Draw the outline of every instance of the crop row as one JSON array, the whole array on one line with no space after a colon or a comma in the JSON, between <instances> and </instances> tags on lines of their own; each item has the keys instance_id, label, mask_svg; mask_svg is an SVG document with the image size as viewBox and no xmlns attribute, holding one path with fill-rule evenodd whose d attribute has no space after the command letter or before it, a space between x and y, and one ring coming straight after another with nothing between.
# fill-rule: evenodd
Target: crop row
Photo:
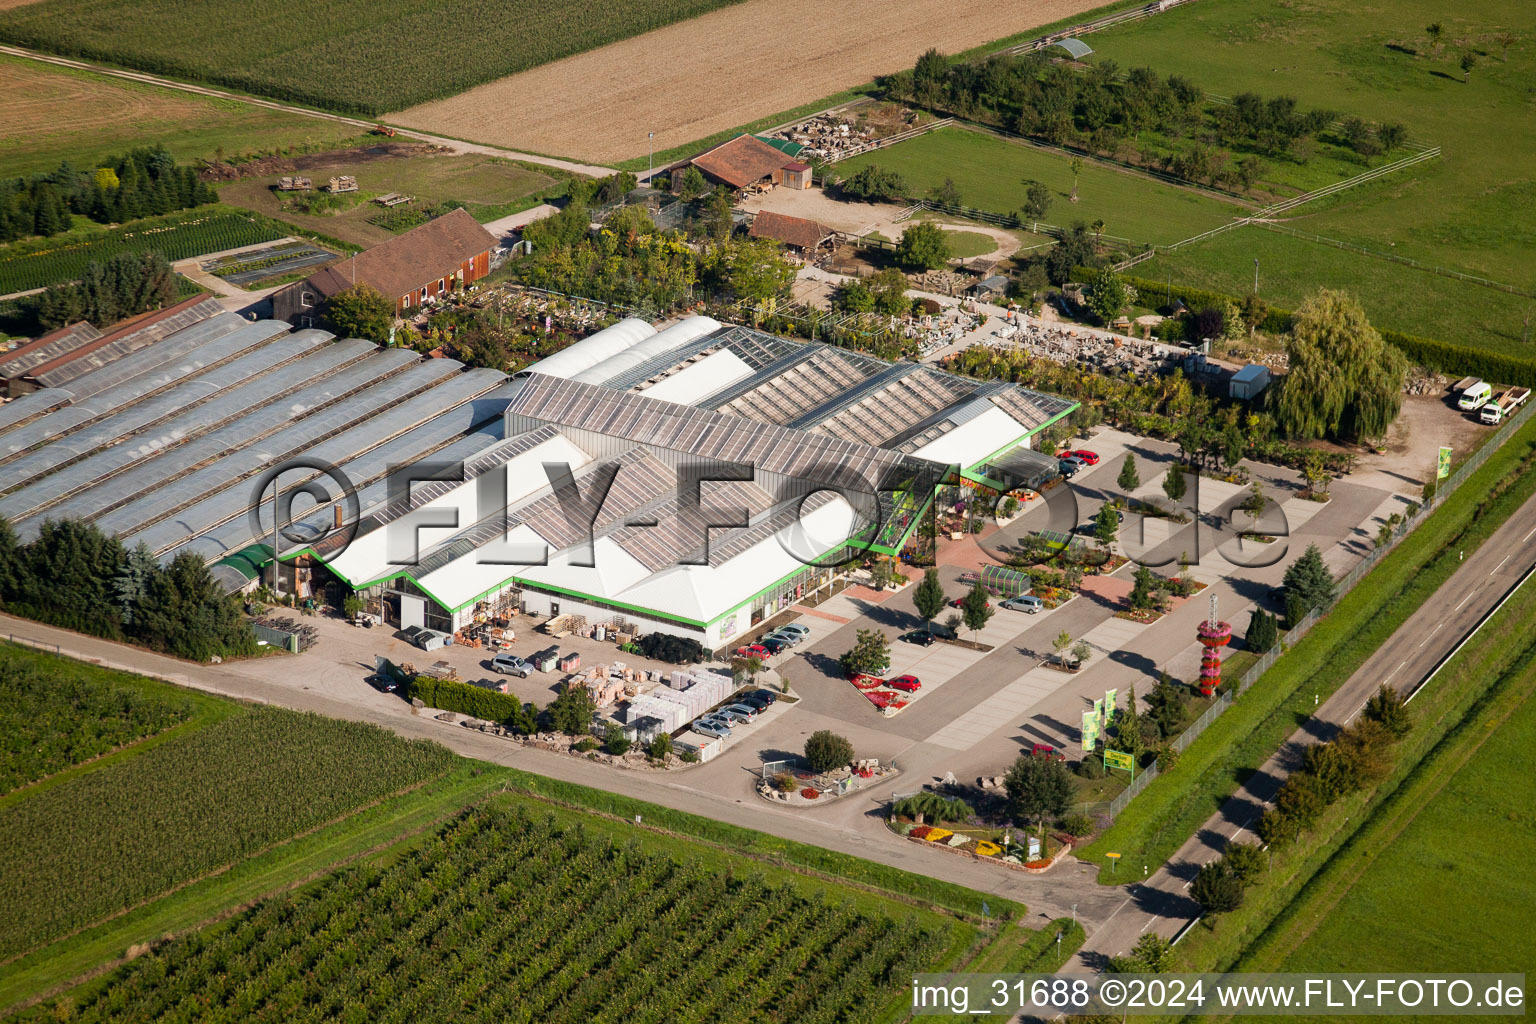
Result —
<instances>
[{"instance_id":1,"label":"crop row","mask_svg":"<svg viewBox=\"0 0 1536 1024\"><path fill-rule=\"evenodd\" d=\"M118 253L157 251L174 261L281 238L283 233L264 220L233 212L182 214L75 237L46 240L0 248L0 295L79 279L88 263L104 261Z\"/></svg>"},{"instance_id":2,"label":"crop row","mask_svg":"<svg viewBox=\"0 0 1536 1024\"><path fill-rule=\"evenodd\" d=\"M0 795L186 720L191 713L191 701L150 696L139 689L52 668L28 652L0 646Z\"/></svg>"},{"instance_id":3,"label":"crop row","mask_svg":"<svg viewBox=\"0 0 1536 1024\"><path fill-rule=\"evenodd\" d=\"M0 833L6 836L8 870L0 873L0 957L6 957L152 897L213 868L247 857L273 842L287 838L447 769L454 756L436 744L401 739L377 727L270 708L255 708L26 796L0 811Z\"/></svg>"},{"instance_id":4,"label":"crop row","mask_svg":"<svg viewBox=\"0 0 1536 1024\"><path fill-rule=\"evenodd\" d=\"M336 0L297 19L285 0L216 0L192 5L178 0L46 0L0 13L0 40L329 108L377 114L457 94L475 85L696 16L739 0L619 0L553 4L543 0L464 0L448 6L432 0Z\"/></svg>"},{"instance_id":5,"label":"crop row","mask_svg":"<svg viewBox=\"0 0 1536 1024\"><path fill-rule=\"evenodd\" d=\"M665 853L650 852L525 812L481 809L464 812L414 852L385 868L362 865L331 876L318 886L269 900L223 925L167 943L81 994L76 1006L79 1021L285 1022L334 1020L548 1022L858 1022L879 1019L904 980L940 955L944 937L921 926L807 895L796 886L704 867L683 842Z\"/></svg>"}]
</instances>

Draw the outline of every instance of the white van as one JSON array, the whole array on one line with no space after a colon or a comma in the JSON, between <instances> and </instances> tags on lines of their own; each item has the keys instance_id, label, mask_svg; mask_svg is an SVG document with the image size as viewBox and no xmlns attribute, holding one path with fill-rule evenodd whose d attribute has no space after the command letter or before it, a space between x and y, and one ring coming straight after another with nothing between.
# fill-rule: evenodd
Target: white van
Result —
<instances>
[{"instance_id":1,"label":"white van","mask_svg":"<svg viewBox=\"0 0 1536 1024\"><path fill-rule=\"evenodd\" d=\"M1489 400L1492 394L1492 386L1486 382L1481 381L1468 388L1463 392L1458 402L1458 408L1463 411L1476 411L1482 408Z\"/></svg>"}]
</instances>

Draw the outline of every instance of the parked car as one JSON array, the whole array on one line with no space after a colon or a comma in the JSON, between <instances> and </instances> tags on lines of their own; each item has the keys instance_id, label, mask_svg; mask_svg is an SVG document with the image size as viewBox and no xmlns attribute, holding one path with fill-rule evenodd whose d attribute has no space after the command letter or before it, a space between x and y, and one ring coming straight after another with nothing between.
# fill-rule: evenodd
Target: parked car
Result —
<instances>
[{"instance_id":1,"label":"parked car","mask_svg":"<svg viewBox=\"0 0 1536 1024\"><path fill-rule=\"evenodd\" d=\"M927 629L918 629L903 634L898 637L898 641L914 644L925 647L930 646L935 642L935 636Z\"/></svg>"},{"instance_id":2,"label":"parked car","mask_svg":"<svg viewBox=\"0 0 1536 1024\"><path fill-rule=\"evenodd\" d=\"M383 692L395 692L397 685L393 680L386 676L381 674L375 673L366 677L365 682L374 688Z\"/></svg>"},{"instance_id":3,"label":"parked car","mask_svg":"<svg viewBox=\"0 0 1536 1024\"><path fill-rule=\"evenodd\" d=\"M771 639L778 641L784 644L788 647L794 647L805 641L805 636L800 633L795 633L784 630L777 630L765 637L762 642L766 643L766 640Z\"/></svg>"},{"instance_id":4,"label":"parked car","mask_svg":"<svg viewBox=\"0 0 1536 1024\"><path fill-rule=\"evenodd\" d=\"M737 658L756 658L765 662L771 659L773 653L761 644L753 644L740 647L734 652Z\"/></svg>"},{"instance_id":5,"label":"parked car","mask_svg":"<svg viewBox=\"0 0 1536 1024\"><path fill-rule=\"evenodd\" d=\"M413 626L401 631L401 638L422 650L426 652L435 651L451 644L452 635L420 627Z\"/></svg>"},{"instance_id":6,"label":"parked car","mask_svg":"<svg viewBox=\"0 0 1536 1024\"><path fill-rule=\"evenodd\" d=\"M964 595L949 602L950 607L957 608L957 609L962 607L966 598L969 595ZM986 604L986 607L991 607L991 603L989 599Z\"/></svg>"},{"instance_id":7,"label":"parked car","mask_svg":"<svg viewBox=\"0 0 1536 1024\"><path fill-rule=\"evenodd\" d=\"M737 702L723 708L722 711L726 713L735 712L745 715L749 721L754 718L760 713L760 709L744 702Z\"/></svg>"},{"instance_id":8,"label":"parked car","mask_svg":"<svg viewBox=\"0 0 1536 1024\"><path fill-rule=\"evenodd\" d=\"M1071 479L1079 470L1083 464L1074 460L1068 459L1059 460L1058 468L1062 477L1066 479Z\"/></svg>"},{"instance_id":9,"label":"parked car","mask_svg":"<svg viewBox=\"0 0 1536 1024\"><path fill-rule=\"evenodd\" d=\"M781 633L791 635L798 638L797 642L803 642L803 640L809 637L811 630L806 626L799 623L792 622L776 628L775 633Z\"/></svg>"},{"instance_id":10,"label":"parked car","mask_svg":"<svg viewBox=\"0 0 1536 1024\"><path fill-rule=\"evenodd\" d=\"M1062 458L1070 458L1089 466L1097 465L1100 460L1100 456L1092 451L1086 450L1070 450L1062 453Z\"/></svg>"},{"instance_id":11,"label":"parked car","mask_svg":"<svg viewBox=\"0 0 1536 1024\"><path fill-rule=\"evenodd\" d=\"M717 721L722 720L733 725L745 725L751 723L751 716L743 712L737 711L730 708L724 708L713 713L713 720Z\"/></svg>"},{"instance_id":12,"label":"parked car","mask_svg":"<svg viewBox=\"0 0 1536 1024\"><path fill-rule=\"evenodd\" d=\"M491 667L494 672L504 675L513 675L523 678L530 676L533 668L523 658L509 653L498 653L491 660Z\"/></svg>"},{"instance_id":13,"label":"parked car","mask_svg":"<svg viewBox=\"0 0 1536 1024\"><path fill-rule=\"evenodd\" d=\"M759 641L759 645L766 650L772 655L777 655L793 645L786 639L773 636L768 636Z\"/></svg>"},{"instance_id":14,"label":"parked car","mask_svg":"<svg viewBox=\"0 0 1536 1024\"><path fill-rule=\"evenodd\" d=\"M915 692L920 689L921 683L919 679L912 675L908 674L892 678L888 684L891 688L908 692Z\"/></svg>"},{"instance_id":15,"label":"parked car","mask_svg":"<svg viewBox=\"0 0 1536 1024\"><path fill-rule=\"evenodd\" d=\"M1066 758L1063 752L1050 745L1037 743L1032 746L1032 756L1044 757L1050 760L1065 761Z\"/></svg>"},{"instance_id":16,"label":"parked car","mask_svg":"<svg viewBox=\"0 0 1536 1024\"><path fill-rule=\"evenodd\" d=\"M1043 600L1033 595L1019 595L1000 602L1002 608L1020 611L1030 614L1034 614L1044 609Z\"/></svg>"},{"instance_id":17,"label":"parked car","mask_svg":"<svg viewBox=\"0 0 1536 1024\"><path fill-rule=\"evenodd\" d=\"M708 722L701 719L693 721L692 726L693 731L706 736L718 738L728 738L731 734L730 728L723 724Z\"/></svg>"},{"instance_id":18,"label":"parked car","mask_svg":"<svg viewBox=\"0 0 1536 1024\"><path fill-rule=\"evenodd\" d=\"M753 699L766 701L770 705L776 702L778 698L773 692L765 689L757 689L748 693L747 696Z\"/></svg>"}]
</instances>

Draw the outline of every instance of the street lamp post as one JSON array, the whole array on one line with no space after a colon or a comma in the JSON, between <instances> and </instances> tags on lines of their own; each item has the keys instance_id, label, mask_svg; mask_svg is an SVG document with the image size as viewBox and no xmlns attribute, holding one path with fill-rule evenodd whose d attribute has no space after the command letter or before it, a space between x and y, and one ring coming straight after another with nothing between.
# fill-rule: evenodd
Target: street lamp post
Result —
<instances>
[{"instance_id":1,"label":"street lamp post","mask_svg":"<svg viewBox=\"0 0 1536 1024\"><path fill-rule=\"evenodd\" d=\"M648 133L649 152L648 157L648 170L647 181L649 185L654 173L653 162L654 164L654 130Z\"/></svg>"},{"instance_id":2,"label":"street lamp post","mask_svg":"<svg viewBox=\"0 0 1536 1024\"><path fill-rule=\"evenodd\" d=\"M1254 294L1257 295L1259 290L1259 260L1256 256L1253 260L1254 266Z\"/></svg>"}]
</instances>

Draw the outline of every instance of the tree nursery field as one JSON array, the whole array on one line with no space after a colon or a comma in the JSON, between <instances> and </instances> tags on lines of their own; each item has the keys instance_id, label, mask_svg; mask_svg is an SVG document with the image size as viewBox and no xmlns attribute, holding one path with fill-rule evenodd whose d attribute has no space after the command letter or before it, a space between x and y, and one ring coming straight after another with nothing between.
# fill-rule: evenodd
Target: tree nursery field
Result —
<instances>
[{"instance_id":1,"label":"tree nursery field","mask_svg":"<svg viewBox=\"0 0 1536 1024\"><path fill-rule=\"evenodd\" d=\"M456 759L442 746L400 739L375 727L270 708L243 710L128 758L110 759L99 767L20 794L0 806L0 826L14 867L0 878L0 902L8 908L0 925L0 957L9 957L154 897L202 873L253 855L269 844L312 828L363 805L445 772Z\"/></svg>"},{"instance_id":2,"label":"tree nursery field","mask_svg":"<svg viewBox=\"0 0 1536 1024\"><path fill-rule=\"evenodd\" d=\"M43 0L0 12L0 40L66 55L105 61L150 72L226 86L284 100L372 115L451 95L487 81L699 15L732 0L627 0L617 3L550 4L541 0L475 0L446 6L433 0L344 0L300 10L280 0L212 0L190 5L172 0Z\"/></svg>"},{"instance_id":3,"label":"tree nursery field","mask_svg":"<svg viewBox=\"0 0 1536 1024\"><path fill-rule=\"evenodd\" d=\"M946 919L892 904L879 909L807 891L781 872L735 871L704 863L687 842L662 853L584 826L581 815L482 806L455 817L418 848L388 864L352 867L291 895L272 898L229 921L168 943L71 997L78 1021L176 1020L187 1015L257 1022L298 1018L397 1021L444 1019L525 1022L795 1021L802 1023L877 1020L912 972L936 963L951 943Z\"/></svg>"}]
</instances>

